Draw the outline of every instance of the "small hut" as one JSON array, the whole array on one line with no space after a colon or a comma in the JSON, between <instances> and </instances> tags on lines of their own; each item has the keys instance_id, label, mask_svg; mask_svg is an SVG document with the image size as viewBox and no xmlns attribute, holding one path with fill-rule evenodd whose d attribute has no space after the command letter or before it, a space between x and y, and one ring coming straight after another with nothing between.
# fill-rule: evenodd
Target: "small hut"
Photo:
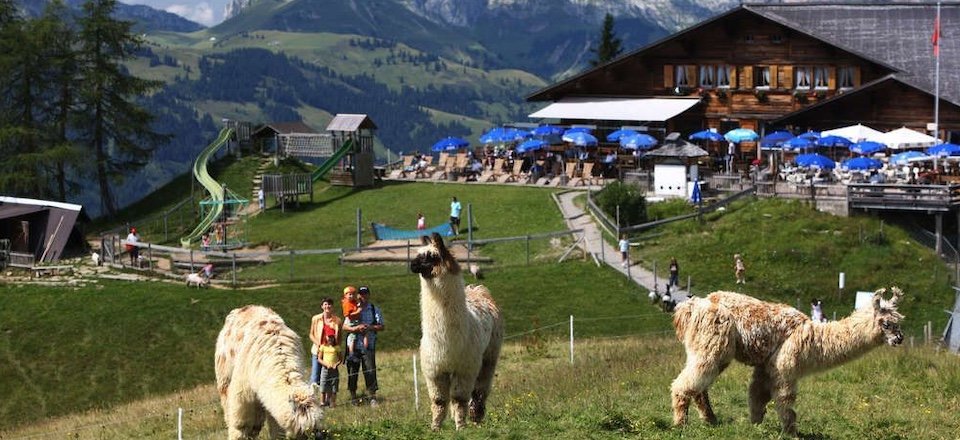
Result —
<instances>
[{"instance_id":1,"label":"small hut","mask_svg":"<svg viewBox=\"0 0 960 440\"><path fill-rule=\"evenodd\" d=\"M373 185L375 177L374 166L374 142L377 126L366 114L337 114L329 124L326 129L332 138L333 145L338 152L342 152L342 157L336 165L329 172L329 179L331 184L338 185L364 187ZM331 159L338 159L336 155Z\"/></svg>"},{"instance_id":2,"label":"small hut","mask_svg":"<svg viewBox=\"0 0 960 440\"><path fill-rule=\"evenodd\" d=\"M697 158L708 156L708 152L696 145L674 136L668 136L668 140L660 147L646 154L655 158L654 171L654 195L668 197L682 197L689 198L692 194L694 187L693 183L699 180L699 172Z\"/></svg>"}]
</instances>

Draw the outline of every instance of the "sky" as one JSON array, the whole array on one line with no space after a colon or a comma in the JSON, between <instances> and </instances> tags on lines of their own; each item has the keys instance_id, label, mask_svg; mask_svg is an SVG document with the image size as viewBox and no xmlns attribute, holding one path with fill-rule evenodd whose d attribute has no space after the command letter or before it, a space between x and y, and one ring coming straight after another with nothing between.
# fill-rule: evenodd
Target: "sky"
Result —
<instances>
[{"instance_id":1,"label":"sky","mask_svg":"<svg viewBox=\"0 0 960 440\"><path fill-rule=\"evenodd\" d=\"M229 0L203 0L199 1L191 0L120 0L121 2L129 4L140 4L150 6L156 9L163 10L179 15L188 19L207 26L211 26L222 22L224 18L223 15L225 6Z\"/></svg>"}]
</instances>

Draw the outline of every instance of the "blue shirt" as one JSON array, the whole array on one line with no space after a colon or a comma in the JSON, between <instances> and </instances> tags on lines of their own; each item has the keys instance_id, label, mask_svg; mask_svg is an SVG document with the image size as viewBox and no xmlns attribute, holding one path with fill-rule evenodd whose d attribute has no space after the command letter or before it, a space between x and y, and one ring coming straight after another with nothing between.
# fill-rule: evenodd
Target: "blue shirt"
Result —
<instances>
[{"instance_id":1,"label":"blue shirt","mask_svg":"<svg viewBox=\"0 0 960 440\"><path fill-rule=\"evenodd\" d=\"M380 307L368 303L361 309L359 319L359 324L363 324L372 325L376 324L383 325L384 323ZM375 350L377 336L377 332L373 331L367 331L366 334L368 350ZM363 335L358 332L355 342L355 347L362 349L363 347Z\"/></svg>"},{"instance_id":2,"label":"blue shirt","mask_svg":"<svg viewBox=\"0 0 960 440\"><path fill-rule=\"evenodd\" d=\"M450 216L459 218L461 210L462 210L461 205L459 201L455 201L451 203L450 208L451 206L451 211Z\"/></svg>"}]
</instances>

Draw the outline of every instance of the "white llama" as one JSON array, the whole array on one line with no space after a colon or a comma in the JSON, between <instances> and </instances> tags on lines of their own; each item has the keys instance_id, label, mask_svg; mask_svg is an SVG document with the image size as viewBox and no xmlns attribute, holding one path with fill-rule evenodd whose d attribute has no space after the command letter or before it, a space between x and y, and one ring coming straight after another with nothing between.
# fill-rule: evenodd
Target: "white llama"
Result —
<instances>
[{"instance_id":1,"label":"white llama","mask_svg":"<svg viewBox=\"0 0 960 440\"><path fill-rule=\"evenodd\" d=\"M250 305L230 311L216 343L215 364L217 388L219 393L230 440L256 438L266 419L273 438L308 439L321 434L322 411L313 388L305 378L303 363L304 353L300 339L296 333L286 326L282 318L269 308L256 305Z\"/></svg>"},{"instance_id":2,"label":"white llama","mask_svg":"<svg viewBox=\"0 0 960 440\"><path fill-rule=\"evenodd\" d=\"M411 270L420 275L421 289L421 317L422 337L420 347L421 363L432 405L432 429L437 430L446 416L448 404L452 404L455 426L459 431L465 424L467 412L474 423L481 423L484 417L486 401L489 395L503 339L503 319L487 288L481 285L470 285L465 287L460 265L445 246L440 235L435 233L430 237L423 236L424 245L411 263Z\"/></svg>"},{"instance_id":3,"label":"white llama","mask_svg":"<svg viewBox=\"0 0 960 440\"><path fill-rule=\"evenodd\" d=\"M894 346L904 341L899 325L903 317L896 309L902 297L900 289L893 287L890 301L881 298L886 289L875 291L872 306L858 309L845 319L824 324L814 322L803 313L787 305L765 302L734 292L715 292L704 298L693 298L677 306L673 319L677 337L684 344L687 360L684 368L672 384L672 400L675 425L685 424L689 402L693 400L701 417L709 423L717 423L709 400L708 389L720 373L735 359L754 368L749 394L750 419L754 423L762 423L767 403L773 398L785 434L796 435L796 412L792 409L796 399L797 382L801 377L836 366L856 358L885 343Z\"/></svg>"}]
</instances>

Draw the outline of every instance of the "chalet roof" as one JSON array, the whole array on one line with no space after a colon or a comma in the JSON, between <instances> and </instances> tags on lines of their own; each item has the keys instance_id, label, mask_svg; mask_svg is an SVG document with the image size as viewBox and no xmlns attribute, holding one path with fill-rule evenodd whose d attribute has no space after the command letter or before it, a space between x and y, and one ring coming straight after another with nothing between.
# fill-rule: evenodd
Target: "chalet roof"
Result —
<instances>
[{"instance_id":1,"label":"chalet roof","mask_svg":"<svg viewBox=\"0 0 960 440\"><path fill-rule=\"evenodd\" d=\"M278 134L305 133L318 133L313 128L301 121L290 121L286 122L274 122L266 124L256 129L250 136L258 137L269 131Z\"/></svg>"},{"instance_id":2,"label":"chalet roof","mask_svg":"<svg viewBox=\"0 0 960 440\"><path fill-rule=\"evenodd\" d=\"M922 90L934 93L936 72L931 40L936 11L936 3L909 3L887 2L865 3L839 2L828 4L818 2L797 4L745 4L745 8L790 27L802 29L817 38L849 49L855 53L891 65L901 72L896 73L897 78ZM942 3L941 10L940 68L940 96L944 99L960 105L960 35L954 31L960 28L960 3Z\"/></svg>"},{"instance_id":3,"label":"chalet roof","mask_svg":"<svg viewBox=\"0 0 960 440\"><path fill-rule=\"evenodd\" d=\"M38 233L44 237L45 241L32 244L34 248L30 250L39 261L50 262L59 260L73 235L75 226L82 209L81 205L53 201L23 198L0 196L0 230L18 230L20 220L29 219L31 223L31 234ZM11 224L17 224L17 227L5 227Z\"/></svg>"},{"instance_id":4,"label":"chalet roof","mask_svg":"<svg viewBox=\"0 0 960 440\"><path fill-rule=\"evenodd\" d=\"M799 3L770 3L744 4L626 54L580 74L538 90L527 96L528 101L552 100L552 93L568 89L582 78L594 74L628 59L649 52L681 36L692 33L706 26L736 14L749 13L758 15L845 51L893 70L903 82L933 94L935 73L931 37L936 8L935 3L907 3L895 1L882 2L819 1ZM960 105L960 39L952 35L952 29L960 29L960 3L952 2L941 7L940 72L940 98Z\"/></svg>"},{"instance_id":5,"label":"chalet roof","mask_svg":"<svg viewBox=\"0 0 960 440\"><path fill-rule=\"evenodd\" d=\"M337 114L329 124L326 129L328 131L347 131L352 132L362 128L365 129L376 129L377 127L373 121L365 114Z\"/></svg>"}]
</instances>

